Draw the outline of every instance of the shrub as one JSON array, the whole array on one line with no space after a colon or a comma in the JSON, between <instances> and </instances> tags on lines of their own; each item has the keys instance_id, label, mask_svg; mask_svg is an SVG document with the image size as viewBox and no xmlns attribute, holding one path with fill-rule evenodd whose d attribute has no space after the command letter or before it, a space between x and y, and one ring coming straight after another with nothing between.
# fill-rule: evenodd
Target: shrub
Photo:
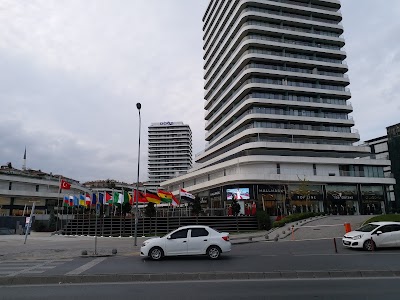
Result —
<instances>
[{"instance_id":1,"label":"shrub","mask_svg":"<svg viewBox=\"0 0 400 300\"><path fill-rule=\"evenodd\" d=\"M261 230L267 230L271 229L271 223L270 216L264 211L257 211L256 213L256 217L258 224L258 228Z\"/></svg>"},{"instance_id":2,"label":"shrub","mask_svg":"<svg viewBox=\"0 0 400 300\"><path fill-rule=\"evenodd\" d=\"M288 223L289 223L305 219L316 216L321 215L321 213L317 213L307 212L309 213L305 213L295 214L289 215L285 217L280 220L274 222L273 225L274 228L279 227L281 227Z\"/></svg>"}]
</instances>

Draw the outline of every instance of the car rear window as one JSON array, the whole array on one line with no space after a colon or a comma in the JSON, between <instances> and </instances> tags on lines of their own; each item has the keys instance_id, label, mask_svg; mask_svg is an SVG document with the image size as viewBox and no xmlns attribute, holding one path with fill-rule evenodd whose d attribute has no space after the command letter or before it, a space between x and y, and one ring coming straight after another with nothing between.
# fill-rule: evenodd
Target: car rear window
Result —
<instances>
[{"instance_id":1,"label":"car rear window","mask_svg":"<svg viewBox=\"0 0 400 300\"><path fill-rule=\"evenodd\" d=\"M191 237L197 237L208 236L209 234L209 233L206 229L202 228L192 228L191 231Z\"/></svg>"}]
</instances>

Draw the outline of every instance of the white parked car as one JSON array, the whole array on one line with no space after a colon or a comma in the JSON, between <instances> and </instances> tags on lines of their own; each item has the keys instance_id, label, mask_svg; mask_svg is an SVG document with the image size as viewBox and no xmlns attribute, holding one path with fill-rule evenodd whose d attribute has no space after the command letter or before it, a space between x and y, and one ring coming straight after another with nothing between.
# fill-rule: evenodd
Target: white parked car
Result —
<instances>
[{"instance_id":1,"label":"white parked car","mask_svg":"<svg viewBox=\"0 0 400 300\"><path fill-rule=\"evenodd\" d=\"M231 249L231 244L229 240L229 233L221 233L207 226L195 225L181 227L162 237L154 238L144 241L141 250L141 256L147 256L154 260L159 260L165 256L190 255L206 255L212 259L218 259L222 253L229 252Z\"/></svg>"},{"instance_id":2,"label":"white parked car","mask_svg":"<svg viewBox=\"0 0 400 300\"><path fill-rule=\"evenodd\" d=\"M400 247L400 222L374 222L367 224L356 230L347 233L343 236L342 242L345 247L354 248L363 248L370 251L376 248L385 247Z\"/></svg>"}]
</instances>

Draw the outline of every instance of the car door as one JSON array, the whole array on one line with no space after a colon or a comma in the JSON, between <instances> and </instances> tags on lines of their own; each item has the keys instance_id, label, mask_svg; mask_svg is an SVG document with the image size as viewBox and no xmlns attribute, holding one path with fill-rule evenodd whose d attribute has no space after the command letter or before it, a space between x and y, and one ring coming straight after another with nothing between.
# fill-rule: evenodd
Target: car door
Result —
<instances>
[{"instance_id":1,"label":"car door","mask_svg":"<svg viewBox=\"0 0 400 300\"><path fill-rule=\"evenodd\" d=\"M391 233L391 247L400 247L400 224L392 224L391 227L392 228Z\"/></svg>"},{"instance_id":2,"label":"car door","mask_svg":"<svg viewBox=\"0 0 400 300\"><path fill-rule=\"evenodd\" d=\"M165 246L166 250L166 254L167 256L172 255L186 255L188 250L188 239L187 237L188 233L188 229L182 229L172 233L171 235L167 237Z\"/></svg>"},{"instance_id":3,"label":"car door","mask_svg":"<svg viewBox=\"0 0 400 300\"><path fill-rule=\"evenodd\" d=\"M205 253L210 241L210 233L204 228L191 228L190 232L190 236L188 242L188 254L205 254Z\"/></svg>"},{"instance_id":4,"label":"car door","mask_svg":"<svg viewBox=\"0 0 400 300\"><path fill-rule=\"evenodd\" d=\"M377 247L391 247L391 233L392 229L391 225L383 225L375 230L372 236L373 239ZM380 234L376 233L378 232L382 232Z\"/></svg>"}]
</instances>

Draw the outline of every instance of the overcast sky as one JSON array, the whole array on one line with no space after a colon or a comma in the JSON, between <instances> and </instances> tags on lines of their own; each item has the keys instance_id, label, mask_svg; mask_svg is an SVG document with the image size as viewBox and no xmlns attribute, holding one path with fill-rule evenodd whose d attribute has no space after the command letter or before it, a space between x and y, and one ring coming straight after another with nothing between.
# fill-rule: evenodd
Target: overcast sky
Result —
<instances>
[{"instance_id":1,"label":"overcast sky","mask_svg":"<svg viewBox=\"0 0 400 300\"><path fill-rule=\"evenodd\" d=\"M202 50L202 17L209 0L40 0L0 0L0 164L11 162L15 168L22 168L24 147L27 146L27 167L70 177L82 182L110 178L130 183L136 182L137 166L138 114L135 103L142 102L142 142L140 180L147 180L147 128L152 122L169 121L181 121L190 125L193 133L193 153L201 152L204 147L204 129ZM400 122L400 39L400 0L372 0L342 0L346 45L354 118L362 140L385 135L387 126Z\"/></svg>"}]
</instances>

